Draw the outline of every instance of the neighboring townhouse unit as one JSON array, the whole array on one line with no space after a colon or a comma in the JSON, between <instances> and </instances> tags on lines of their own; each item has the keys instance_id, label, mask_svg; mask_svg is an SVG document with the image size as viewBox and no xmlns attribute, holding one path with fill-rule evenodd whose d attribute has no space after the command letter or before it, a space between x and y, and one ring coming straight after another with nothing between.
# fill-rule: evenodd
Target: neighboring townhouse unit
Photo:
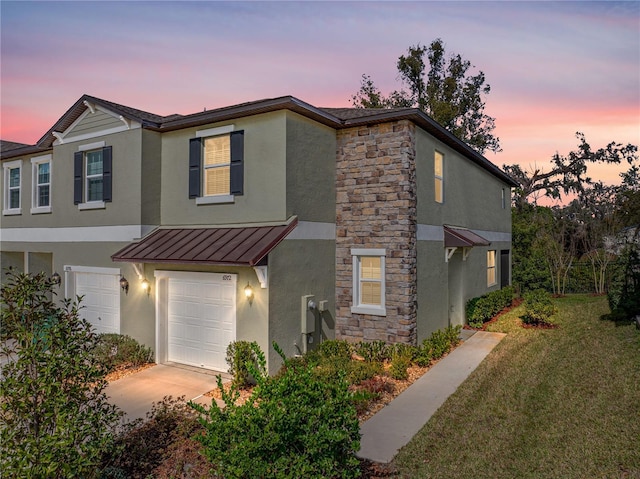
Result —
<instances>
[{"instance_id":1,"label":"neighboring townhouse unit","mask_svg":"<svg viewBox=\"0 0 640 479\"><path fill-rule=\"evenodd\" d=\"M318 108L291 97L268 99L187 115L159 116L85 95L33 146L2 141L2 224L0 230L2 268L62 275L59 296L83 296L82 315L100 331L127 334L155 349L156 360L225 371L225 349L232 340L256 340L267 354L270 372L280 365L271 344L276 341L289 356L302 353L326 339L377 340L415 344L440 327L463 323L466 300L509 284L511 240L510 189L516 184L503 172L417 109L378 110Z\"/></svg>"}]
</instances>

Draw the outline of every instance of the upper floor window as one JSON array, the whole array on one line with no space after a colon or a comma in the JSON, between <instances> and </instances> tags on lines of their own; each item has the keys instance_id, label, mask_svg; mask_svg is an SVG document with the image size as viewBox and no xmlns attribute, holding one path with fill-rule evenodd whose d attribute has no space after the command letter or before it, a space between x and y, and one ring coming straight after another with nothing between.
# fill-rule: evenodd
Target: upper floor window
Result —
<instances>
[{"instance_id":1,"label":"upper floor window","mask_svg":"<svg viewBox=\"0 0 640 479\"><path fill-rule=\"evenodd\" d=\"M21 197L22 175L21 176L22 162L20 159L15 161L7 162L3 164L4 174L4 187L3 210L3 215L14 215L21 214Z\"/></svg>"},{"instance_id":2,"label":"upper floor window","mask_svg":"<svg viewBox=\"0 0 640 479\"><path fill-rule=\"evenodd\" d=\"M444 175L443 171L444 167L444 155L437 151L435 151L434 158L435 197L435 201L439 203L443 203L444 199Z\"/></svg>"},{"instance_id":3,"label":"upper floor window","mask_svg":"<svg viewBox=\"0 0 640 479\"><path fill-rule=\"evenodd\" d=\"M492 286L497 283L496 268L496 250L488 250L487 253L487 286Z\"/></svg>"},{"instance_id":4,"label":"upper floor window","mask_svg":"<svg viewBox=\"0 0 640 479\"><path fill-rule=\"evenodd\" d=\"M353 264L353 301L351 309L353 313L369 314L373 315L386 316L385 297L385 263L386 251L383 249L352 249L351 252Z\"/></svg>"},{"instance_id":5,"label":"upper floor window","mask_svg":"<svg viewBox=\"0 0 640 479\"><path fill-rule=\"evenodd\" d=\"M39 157L31 158L32 168L32 203L31 214L47 213L51 212L51 155L46 155Z\"/></svg>"},{"instance_id":6,"label":"upper floor window","mask_svg":"<svg viewBox=\"0 0 640 479\"><path fill-rule=\"evenodd\" d=\"M506 209L506 203L507 203L506 199L507 197L505 188L502 188L501 193L501 203L502 209Z\"/></svg>"},{"instance_id":7,"label":"upper floor window","mask_svg":"<svg viewBox=\"0 0 640 479\"><path fill-rule=\"evenodd\" d=\"M99 142L95 144L81 146L74 156L74 204L78 205L79 209L88 209L105 208L105 202L112 202L112 146L104 146L104 142Z\"/></svg>"},{"instance_id":8,"label":"upper floor window","mask_svg":"<svg viewBox=\"0 0 640 479\"><path fill-rule=\"evenodd\" d=\"M225 127L214 128L195 132L197 137L190 140L189 166L189 198L196 198L196 204L227 203L233 202L235 195L243 195L244 171L243 165L244 157L244 131L233 131L233 125Z\"/></svg>"}]
</instances>

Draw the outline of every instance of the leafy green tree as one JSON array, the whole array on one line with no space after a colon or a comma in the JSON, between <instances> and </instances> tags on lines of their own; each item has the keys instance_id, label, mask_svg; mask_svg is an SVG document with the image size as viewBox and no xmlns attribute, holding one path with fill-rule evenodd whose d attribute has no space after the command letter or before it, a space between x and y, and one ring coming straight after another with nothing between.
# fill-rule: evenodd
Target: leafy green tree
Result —
<instances>
[{"instance_id":1,"label":"leafy green tree","mask_svg":"<svg viewBox=\"0 0 640 479\"><path fill-rule=\"evenodd\" d=\"M385 97L368 74L362 76L360 90L351 97L353 106L361 108L398 108L415 107L423 111L460 139L482 154L487 150L500 152L499 139L492 134L495 127L495 119L484 113L485 103L483 96L491 93L482 70L474 76L470 74L471 63L458 54L447 56L442 39L435 39L428 47L419 45L409 47L407 54L399 57L396 65L400 79L407 88L394 91Z\"/></svg>"},{"instance_id":2,"label":"leafy green tree","mask_svg":"<svg viewBox=\"0 0 640 479\"><path fill-rule=\"evenodd\" d=\"M538 233L543 226L553 221L551 209L527 204L522 209L512 208L512 242L513 246L512 265L512 281L520 293L541 288L551 290L551 284L544 252L538 241Z\"/></svg>"},{"instance_id":3,"label":"leafy green tree","mask_svg":"<svg viewBox=\"0 0 640 479\"><path fill-rule=\"evenodd\" d=\"M78 317L78 303L65 300L60 308L51 301L53 282L43 274L31 275L8 272L8 281L1 289L2 305L1 316L3 325L12 325L12 338L3 343L0 354L9 361L1 367L0 400L0 466L3 478L45 478L94 477L103 453L112 447L121 415L115 406L109 404L103 391L106 386L103 368L97 361L93 351L97 343L97 336L86 321Z\"/></svg>"},{"instance_id":4,"label":"leafy green tree","mask_svg":"<svg viewBox=\"0 0 640 479\"><path fill-rule=\"evenodd\" d=\"M503 170L519 183L519 187L515 189L513 199L515 208L522 208L525 204L534 202L542 195L555 199L560 199L562 194L580 194L589 186L595 183L587 174L588 165L597 163L614 164L628 163L633 166L629 173L629 182L634 181L633 171L637 180L638 167L633 164L638 161L637 146L630 144L625 145L615 142L611 142L603 148L592 150L583 133L577 131L576 136L579 142L577 149L564 156L557 153L551 158L551 168L545 172L542 167L536 166L528 170L516 164L512 165L503 165Z\"/></svg>"}]
</instances>

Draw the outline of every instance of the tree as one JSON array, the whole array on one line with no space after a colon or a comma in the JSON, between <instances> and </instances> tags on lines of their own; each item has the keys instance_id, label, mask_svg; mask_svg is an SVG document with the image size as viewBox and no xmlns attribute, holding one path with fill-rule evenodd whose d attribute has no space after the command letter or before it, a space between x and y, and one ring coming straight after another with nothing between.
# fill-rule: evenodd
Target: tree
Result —
<instances>
[{"instance_id":1,"label":"tree","mask_svg":"<svg viewBox=\"0 0 640 479\"><path fill-rule=\"evenodd\" d=\"M495 127L495 119L484 113L485 103L482 96L489 94L490 88L482 71L475 75L467 74L472 65L457 54L446 57L444 44L441 39L435 39L429 47L418 45L409 47L407 55L400 55L396 65L400 79L409 90L396 90L385 97L374 83L370 76L363 73L360 90L351 97L353 106L361 108L399 108L416 107L423 111L439 123L446 129L481 153L487 150L500 152L499 138L491 134ZM425 54L428 61L428 70L425 61Z\"/></svg>"},{"instance_id":2,"label":"tree","mask_svg":"<svg viewBox=\"0 0 640 479\"><path fill-rule=\"evenodd\" d=\"M91 329L90 325L78 316L78 303L65 300L61 308L52 303L53 282L42 274L33 275L8 272L8 282L1 288L2 306L1 316L3 327L10 324L13 337L2 345L1 354L9 360L1 367L0 398L0 461L3 478L48 478L91 477L95 475L103 453L112 447L121 414L115 406L109 404L103 391L106 386L103 369L93 352L99 338Z\"/></svg>"},{"instance_id":3,"label":"tree","mask_svg":"<svg viewBox=\"0 0 640 479\"><path fill-rule=\"evenodd\" d=\"M577 131L576 136L579 142L577 149L564 156L557 153L551 158L551 169L546 172L540 167L536 166L527 171L519 165L503 165L503 170L519 183L519 187L515 191L513 199L515 208L521 208L533 198L534 203L541 194L553 199L560 199L562 193L567 194L580 194L587 186L595 184L587 174L587 168L589 164L600 163L619 164L626 160L632 167L629 173L629 181L633 181L633 164L638 160L637 146L630 144L624 145L615 142L611 142L603 148L594 151L587 142L583 133Z\"/></svg>"}]
</instances>

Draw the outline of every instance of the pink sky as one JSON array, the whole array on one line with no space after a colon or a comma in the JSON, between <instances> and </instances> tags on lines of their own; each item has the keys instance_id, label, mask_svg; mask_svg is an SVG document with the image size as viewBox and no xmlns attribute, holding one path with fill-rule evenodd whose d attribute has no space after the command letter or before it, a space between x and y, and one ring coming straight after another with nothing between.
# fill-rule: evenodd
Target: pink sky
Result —
<instances>
[{"instance_id":1,"label":"pink sky","mask_svg":"<svg viewBox=\"0 0 640 479\"><path fill-rule=\"evenodd\" d=\"M577 146L575 131L583 131L594 149L613 141L640 145L640 2L134 2L16 2L0 1L1 43L0 137L5 140L34 144L83 93L159 114L188 113L264 98L293 95L316 106L351 106L350 96L357 91L362 73L370 75L385 93L400 87L394 62L410 45L427 44L440 36L449 51L459 53L484 73L492 89L486 100L486 113L496 118L496 135L500 137L503 152L486 156L497 165L514 164L545 166L556 151L564 155ZM590 170L592 176L617 184L620 168L610 165Z\"/></svg>"}]
</instances>

